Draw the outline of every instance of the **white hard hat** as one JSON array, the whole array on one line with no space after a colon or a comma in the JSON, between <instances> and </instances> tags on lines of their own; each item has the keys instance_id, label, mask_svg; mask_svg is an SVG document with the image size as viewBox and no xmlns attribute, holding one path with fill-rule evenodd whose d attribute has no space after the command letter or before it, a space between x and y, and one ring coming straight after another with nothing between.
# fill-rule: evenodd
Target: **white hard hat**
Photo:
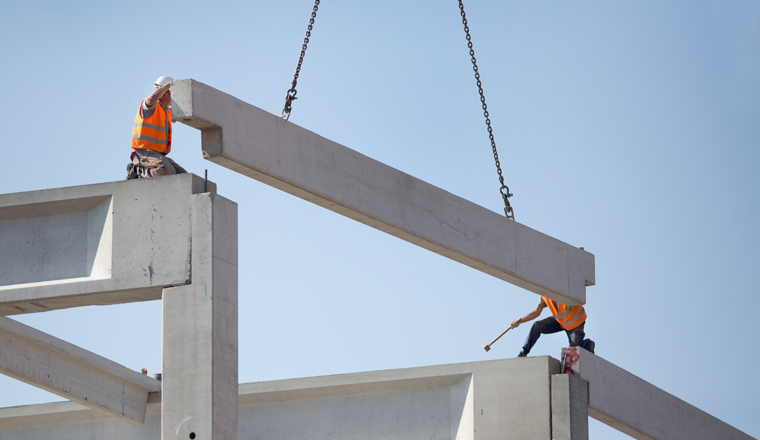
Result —
<instances>
[{"instance_id":1,"label":"white hard hat","mask_svg":"<svg viewBox=\"0 0 760 440\"><path fill-rule=\"evenodd\" d=\"M158 88L173 81L174 81L174 79L168 76L161 76L155 81L154 86Z\"/></svg>"}]
</instances>

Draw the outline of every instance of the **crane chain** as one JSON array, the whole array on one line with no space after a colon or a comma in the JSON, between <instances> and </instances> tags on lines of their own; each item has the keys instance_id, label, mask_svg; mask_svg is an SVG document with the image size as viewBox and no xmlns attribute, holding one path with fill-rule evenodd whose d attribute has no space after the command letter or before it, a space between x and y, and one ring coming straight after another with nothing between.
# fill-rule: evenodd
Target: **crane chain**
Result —
<instances>
[{"instance_id":1,"label":"crane chain","mask_svg":"<svg viewBox=\"0 0 760 440\"><path fill-rule=\"evenodd\" d=\"M466 36L467 44L473 67L481 101L488 133L498 174L498 178L501 186L500 190L505 206L505 214L507 218L514 220L514 211L510 204L508 199L514 195L509 192L509 187L505 185L498 155L486 103L481 81L477 65L472 42L462 0L458 0L459 4L460 13Z\"/></svg>"},{"instance_id":2,"label":"crane chain","mask_svg":"<svg viewBox=\"0 0 760 440\"><path fill-rule=\"evenodd\" d=\"M315 1L307 29L299 59L292 83L291 88L287 91L286 96L285 104L280 117L288 121L292 108L292 101L298 98L296 96L297 93L296 86L304 58L306 49L308 44L320 1L321 0L315 0Z\"/></svg>"}]
</instances>

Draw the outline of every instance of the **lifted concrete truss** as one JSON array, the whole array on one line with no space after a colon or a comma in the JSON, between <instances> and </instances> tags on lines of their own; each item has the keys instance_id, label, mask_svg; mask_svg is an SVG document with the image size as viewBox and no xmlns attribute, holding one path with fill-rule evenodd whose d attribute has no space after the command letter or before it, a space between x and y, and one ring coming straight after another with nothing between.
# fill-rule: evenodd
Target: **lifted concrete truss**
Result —
<instances>
[{"instance_id":1,"label":"lifted concrete truss","mask_svg":"<svg viewBox=\"0 0 760 440\"><path fill-rule=\"evenodd\" d=\"M585 287L595 284L594 255L550 237L345 147L206 85L193 80L181 80L172 85L172 106L174 119L201 130L204 157L223 166L343 215L533 292L568 305L585 304Z\"/></svg>"}]
</instances>

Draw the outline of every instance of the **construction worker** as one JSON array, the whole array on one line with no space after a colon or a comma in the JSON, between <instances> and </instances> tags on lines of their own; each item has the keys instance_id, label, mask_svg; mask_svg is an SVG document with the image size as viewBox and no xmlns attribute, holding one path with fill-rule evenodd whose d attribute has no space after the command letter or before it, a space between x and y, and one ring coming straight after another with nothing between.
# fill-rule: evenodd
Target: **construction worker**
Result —
<instances>
[{"instance_id":1,"label":"construction worker","mask_svg":"<svg viewBox=\"0 0 760 440\"><path fill-rule=\"evenodd\" d=\"M170 88L174 79L167 76L160 76L154 84L155 90L146 98L142 102L136 116L133 131L131 144L132 152L130 157L132 162L127 166L127 179L143 178L184 173L188 172L171 159L166 156L171 150L172 132L171 99Z\"/></svg>"},{"instance_id":2,"label":"construction worker","mask_svg":"<svg viewBox=\"0 0 760 440\"><path fill-rule=\"evenodd\" d=\"M568 338L570 347L580 346L594 354L595 343L591 339L586 339L584 330L586 318L586 314L583 306L569 307L558 303L545 297L541 296L536 309L525 316L516 320L511 323L511 328L517 328L520 324L531 321L540 316L544 308L548 307L553 316L534 322L518 357L526 357L541 335L542 334L550 334L565 331Z\"/></svg>"}]
</instances>

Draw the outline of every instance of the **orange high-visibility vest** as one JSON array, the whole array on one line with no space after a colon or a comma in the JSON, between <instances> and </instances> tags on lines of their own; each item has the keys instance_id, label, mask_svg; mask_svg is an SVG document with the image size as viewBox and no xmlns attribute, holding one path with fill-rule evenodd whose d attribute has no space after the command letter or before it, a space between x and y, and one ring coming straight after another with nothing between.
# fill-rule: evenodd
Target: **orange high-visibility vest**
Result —
<instances>
[{"instance_id":1,"label":"orange high-visibility vest","mask_svg":"<svg viewBox=\"0 0 760 440\"><path fill-rule=\"evenodd\" d=\"M136 149L149 149L154 150L160 153L168 154L171 150L172 129L171 124L171 109L164 109L160 103L156 103L156 107L151 117L147 119L142 119L140 109L138 109L134 125L131 144L131 148Z\"/></svg>"},{"instance_id":2,"label":"orange high-visibility vest","mask_svg":"<svg viewBox=\"0 0 760 440\"><path fill-rule=\"evenodd\" d=\"M544 301L552 313L554 317L565 330L573 330L585 322L586 318L585 309L581 306L568 307L568 306L561 304L542 296Z\"/></svg>"}]
</instances>

